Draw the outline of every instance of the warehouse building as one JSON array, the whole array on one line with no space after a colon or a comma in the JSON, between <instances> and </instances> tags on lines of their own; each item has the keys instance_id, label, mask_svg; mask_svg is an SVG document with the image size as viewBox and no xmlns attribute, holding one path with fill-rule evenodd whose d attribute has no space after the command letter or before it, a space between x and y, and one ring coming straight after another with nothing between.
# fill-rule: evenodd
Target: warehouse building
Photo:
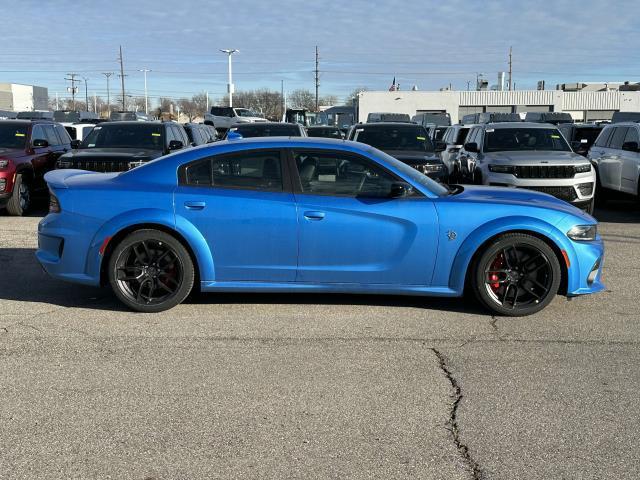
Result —
<instances>
[{"instance_id":1,"label":"warehouse building","mask_svg":"<svg viewBox=\"0 0 640 480\"><path fill-rule=\"evenodd\" d=\"M30 85L10 83L0 83L0 110L19 112L20 111L48 110L48 88Z\"/></svg>"},{"instance_id":2,"label":"warehouse building","mask_svg":"<svg viewBox=\"0 0 640 480\"><path fill-rule=\"evenodd\" d=\"M422 112L445 112L450 114L452 123L456 123L466 114L486 112L520 113L527 112L569 112L576 121L610 120L615 111L640 112L640 91L574 91L552 90L480 91L446 91L366 91L358 93L357 110L357 117L360 122L365 122L369 113L378 112L402 113L412 116Z\"/></svg>"}]
</instances>

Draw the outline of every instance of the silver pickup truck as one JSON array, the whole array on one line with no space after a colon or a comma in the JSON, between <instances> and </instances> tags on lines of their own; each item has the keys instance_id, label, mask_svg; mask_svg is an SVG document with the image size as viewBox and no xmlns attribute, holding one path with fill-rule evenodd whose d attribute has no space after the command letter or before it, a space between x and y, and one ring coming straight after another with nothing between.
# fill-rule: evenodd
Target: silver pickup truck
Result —
<instances>
[{"instance_id":1,"label":"silver pickup truck","mask_svg":"<svg viewBox=\"0 0 640 480\"><path fill-rule=\"evenodd\" d=\"M245 108L223 107L217 107L215 106L211 108L209 113L206 113L204 119L205 123L212 123L215 128L220 132L224 132L234 125L241 123L248 123L267 122L267 120L259 114Z\"/></svg>"}]
</instances>

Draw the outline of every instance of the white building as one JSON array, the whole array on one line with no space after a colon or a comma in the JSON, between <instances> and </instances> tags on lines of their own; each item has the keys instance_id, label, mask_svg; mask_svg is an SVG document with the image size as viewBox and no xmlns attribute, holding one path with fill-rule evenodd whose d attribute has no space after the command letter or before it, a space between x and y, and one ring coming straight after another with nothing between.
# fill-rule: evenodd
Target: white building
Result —
<instances>
[{"instance_id":1,"label":"white building","mask_svg":"<svg viewBox=\"0 0 640 480\"><path fill-rule=\"evenodd\" d=\"M367 91L358 93L357 115L359 122L365 122L369 113L376 112L404 113L412 116L422 112L446 112L450 114L452 123L457 123L465 114L485 112L519 113L524 112L569 112L576 121L609 120L615 111L640 112L640 91L584 91L570 92L559 90L518 90L516 91Z\"/></svg>"},{"instance_id":2,"label":"white building","mask_svg":"<svg viewBox=\"0 0 640 480\"><path fill-rule=\"evenodd\" d=\"M44 87L20 84L8 83L0 83L0 110L5 110L17 112L21 111L48 110L48 89Z\"/></svg>"}]
</instances>

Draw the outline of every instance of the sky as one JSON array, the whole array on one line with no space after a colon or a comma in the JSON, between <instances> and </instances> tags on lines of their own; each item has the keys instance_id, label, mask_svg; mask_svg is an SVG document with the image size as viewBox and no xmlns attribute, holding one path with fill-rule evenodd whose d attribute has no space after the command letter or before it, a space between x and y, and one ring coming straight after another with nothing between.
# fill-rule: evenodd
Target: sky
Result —
<instances>
[{"instance_id":1,"label":"sky","mask_svg":"<svg viewBox=\"0 0 640 480\"><path fill-rule=\"evenodd\" d=\"M640 6L637 0L609 2L586 0L487 0L406 1L386 0L299 1L295 0L206 0L73 0L0 0L3 14L3 39L0 51L0 82L33 84L48 87L50 96L67 97L65 75L74 72L87 79L88 93L106 97L106 78L102 72L116 72L110 79L112 99L120 89L118 46L123 48L126 93L138 97L144 95L143 69L148 69L148 91L152 102L160 96L180 98L208 90L213 102L225 95L227 78L227 57L218 49L233 48L241 51L232 58L236 91L263 88L290 91L300 88L314 90L315 46L319 49L320 95L335 95L342 101L357 88L388 90L394 76L402 89L436 90L450 85L456 90L466 90L480 73L492 84L497 82L498 71L507 71L509 47L513 46L513 78L516 89L534 89L538 80L545 80L547 88L555 88L555 84L588 81L640 81Z\"/></svg>"}]
</instances>

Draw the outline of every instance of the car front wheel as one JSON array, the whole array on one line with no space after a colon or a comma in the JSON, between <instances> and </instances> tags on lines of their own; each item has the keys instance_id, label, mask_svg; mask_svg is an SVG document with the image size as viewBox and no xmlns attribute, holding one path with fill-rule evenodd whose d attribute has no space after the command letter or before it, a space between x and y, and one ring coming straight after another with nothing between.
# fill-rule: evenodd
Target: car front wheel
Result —
<instances>
[{"instance_id":1,"label":"car front wheel","mask_svg":"<svg viewBox=\"0 0 640 480\"><path fill-rule=\"evenodd\" d=\"M553 300L558 290L561 279L561 268L557 257L549 245L537 237L526 234L514 233L504 235L498 238L481 253L474 266L472 280L475 293L480 302L494 313L507 316L526 316L542 310Z\"/></svg>"},{"instance_id":2,"label":"car front wheel","mask_svg":"<svg viewBox=\"0 0 640 480\"><path fill-rule=\"evenodd\" d=\"M8 214L15 216L22 216L27 213L31 205L31 189L28 181L23 174L16 174L12 196L7 203L6 207Z\"/></svg>"},{"instance_id":3,"label":"car front wheel","mask_svg":"<svg viewBox=\"0 0 640 480\"><path fill-rule=\"evenodd\" d=\"M179 304L189 295L194 283L194 265L188 252L181 242L165 232L149 229L134 231L123 239L115 248L110 257L108 269L110 285L118 299L133 310L149 313L167 310Z\"/></svg>"}]
</instances>

